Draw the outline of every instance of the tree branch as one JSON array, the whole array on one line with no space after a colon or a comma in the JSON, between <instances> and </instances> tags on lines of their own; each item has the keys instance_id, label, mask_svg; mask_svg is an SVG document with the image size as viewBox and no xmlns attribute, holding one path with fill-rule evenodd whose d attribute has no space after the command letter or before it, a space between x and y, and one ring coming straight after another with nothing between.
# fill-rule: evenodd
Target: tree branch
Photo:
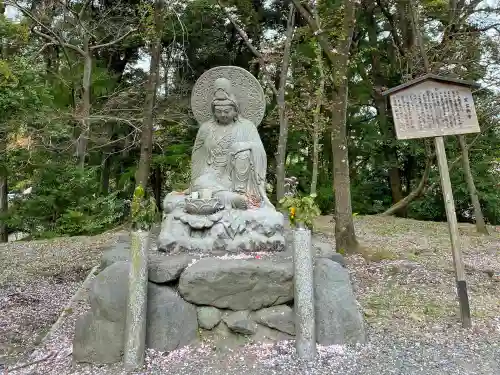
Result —
<instances>
[{"instance_id":1,"label":"tree branch","mask_svg":"<svg viewBox=\"0 0 500 375\"><path fill-rule=\"evenodd\" d=\"M97 45L89 47L89 50L94 50L111 46L116 44L123 40L132 33L138 30L134 28L132 29L131 29L127 32L118 38L110 42Z\"/></svg>"},{"instance_id":2,"label":"tree branch","mask_svg":"<svg viewBox=\"0 0 500 375\"><path fill-rule=\"evenodd\" d=\"M246 45L259 61L262 67L265 67L267 65L265 61L264 57L261 52L256 49L250 41L245 31L239 26L234 18L231 14L226 8L223 4L221 0L217 0L218 5L223 11L226 15L229 20L233 25ZM262 71L271 88L273 93L277 98L279 95L278 90L273 80L264 69Z\"/></svg>"},{"instance_id":3,"label":"tree branch","mask_svg":"<svg viewBox=\"0 0 500 375\"><path fill-rule=\"evenodd\" d=\"M383 5L381 0L377 0L377 4L380 9L384 15L388 22L390 27L390 32L394 42L401 56L405 56L406 51L403 47L403 45L400 37L398 34L395 20L393 16L387 8Z\"/></svg>"},{"instance_id":4,"label":"tree branch","mask_svg":"<svg viewBox=\"0 0 500 375\"><path fill-rule=\"evenodd\" d=\"M27 17L39 26L44 29L49 33L53 35L54 40L56 40L59 45L61 45L65 57L69 64L71 64L71 61L67 52L66 47L64 44L65 42L50 28L41 22L30 12L20 5L19 5L17 1L12 0L8 0L4 2L9 5L9 3L17 9ZM33 28L32 30L36 32Z\"/></svg>"},{"instance_id":5,"label":"tree branch","mask_svg":"<svg viewBox=\"0 0 500 375\"><path fill-rule=\"evenodd\" d=\"M47 48L54 45L59 45L59 43L50 42L45 44L35 53L35 54L33 58L34 59L36 58Z\"/></svg>"},{"instance_id":6,"label":"tree branch","mask_svg":"<svg viewBox=\"0 0 500 375\"><path fill-rule=\"evenodd\" d=\"M80 54L82 57L86 57L86 53L80 48L76 46L69 43L67 43L61 40L58 40L51 36L35 29L36 28L32 28L32 31L39 36L48 40L53 44L60 45L62 46L73 50Z\"/></svg>"},{"instance_id":7,"label":"tree branch","mask_svg":"<svg viewBox=\"0 0 500 375\"><path fill-rule=\"evenodd\" d=\"M398 202L392 206L387 210L379 215L384 216L390 216L394 214L404 208L408 206L413 200L417 198L423 193L429 177L431 169L433 158L432 156L429 156L426 161L426 165L425 169L418 186L409 194L402 200Z\"/></svg>"},{"instance_id":8,"label":"tree branch","mask_svg":"<svg viewBox=\"0 0 500 375\"><path fill-rule=\"evenodd\" d=\"M301 3L300 0L292 0L294 5L304 19L306 20L321 46L324 52L328 58L330 64L335 65L337 59L333 51L333 47L323 33L323 31L318 24L314 18Z\"/></svg>"},{"instance_id":9,"label":"tree branch","mask_svg":"<svg viewBox=\"0 0 500 375\"><path fill-rule=\"evenodd\" d=\"M86 0L83 4L81 9L79 13L78 14L78 19L81 20L81 18L82 18L85 11L90 2L90 0Z\"/></svg>"}]
</instances>

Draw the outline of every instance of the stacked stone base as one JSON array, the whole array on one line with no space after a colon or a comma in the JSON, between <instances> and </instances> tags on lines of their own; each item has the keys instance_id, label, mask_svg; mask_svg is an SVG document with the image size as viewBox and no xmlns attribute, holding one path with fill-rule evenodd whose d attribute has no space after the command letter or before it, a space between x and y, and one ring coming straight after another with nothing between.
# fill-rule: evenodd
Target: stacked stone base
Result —
<instances>
[{"instance_id":1,"label":"stacked stone base","mask_svg":"<svg viewBox=\"0 0 500 375\"><path fill-rule=\"evenodd\" d=\"M251 342L270 342L293 339L295 334L295 316L293 308L293 263L284 259L227 259L181 255L170 255L151 254L149 261L149 278L146 347L164 352L169 352L200 341L209 340L218 348L232 347ZM105 255L103 263L105 269L96 277L90 292L91 311L77 321L72 355L76 361L100 364L120 362L123 353L129 265L125 248L119 251L113 250ZM323 345L363 343L365 339L363 320L354 297L347 270L340 264L328 258L316 258L314 275L316 327L317 342Z\"/></svg>"}]
</instances>

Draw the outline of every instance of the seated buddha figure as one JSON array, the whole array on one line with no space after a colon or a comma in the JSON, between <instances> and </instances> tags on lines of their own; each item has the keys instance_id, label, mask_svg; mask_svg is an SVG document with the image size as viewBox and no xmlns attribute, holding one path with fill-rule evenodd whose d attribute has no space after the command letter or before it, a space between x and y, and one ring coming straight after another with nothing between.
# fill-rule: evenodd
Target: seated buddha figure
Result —
<instances>
[{"instance_id":1,"label":"seated buddha figure","mask_svg":"<svg viewBox=\"0 0 500 375\"><path fill-rule=\"evenodd\" d=\"M171 253L186 251L200 251L204 252L279 251L284 249L283 224L283 215L276 210L266 195L266 179L267 157L255 123L243 117L231 82L226 78L220 77L213 82L213 94L210 101L211 118L201 124L196 137L192 152L190 188L181 194L172 192L164 199L164 214L161 232L159 238L159 249ZM208 214L189 213L186 209L186 200L193 196L209 198L217 202L217 210Z\"/></svg>"}]
</instances>

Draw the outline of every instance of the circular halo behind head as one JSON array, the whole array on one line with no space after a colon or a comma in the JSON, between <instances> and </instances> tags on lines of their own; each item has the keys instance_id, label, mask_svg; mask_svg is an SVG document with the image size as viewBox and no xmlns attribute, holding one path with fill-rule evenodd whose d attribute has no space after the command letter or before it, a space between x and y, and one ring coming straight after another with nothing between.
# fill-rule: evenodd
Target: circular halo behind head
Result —
<instances>
[{"instance_id":1,"label":"circular halo behind head","mask_svg":"<svg viewBox=\"0 0 500 375\"><path fill-rule=\"evenodd\" d=\"M216 89L216 81L221 78L225 78L229 81L231 85L228 89L235 98L239 108L239 112L241 116L251 121L257 126L259 126L264 116L265 110L265 97L263 89L257 79L249 72L242 68L234 66L219 66L211 69L202 74L193 87L191 98L191 107L195 118L201 124L213 118L212 107L212 103ZM225 80L219 80L218 85Z\"/></svg>"}]
</instances>

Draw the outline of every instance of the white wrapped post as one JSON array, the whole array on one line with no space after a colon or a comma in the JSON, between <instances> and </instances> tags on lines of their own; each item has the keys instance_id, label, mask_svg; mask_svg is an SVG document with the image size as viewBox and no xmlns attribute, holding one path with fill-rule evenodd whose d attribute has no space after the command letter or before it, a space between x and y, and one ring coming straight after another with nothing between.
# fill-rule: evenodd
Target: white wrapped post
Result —
<instances>
[{"instance_id":1,"label":"white wrapped post","mask_svg":"<svg viewBox=\"0 0 500 375\"><path fill-rule=\"evenodd\" d=\"M148 280L148 266L149 232L145 231L131 231L130 263L128 299L125 333L124 358L124 368L128 371L133 371L141 368L144 364L146 332L147 298Z\"/></svg>"},{"instance_id":2,"label":"white wrapped post","mask_svg":"<svg viewBox=\"0 0 500 375\"><path fill-rule=\"evenodd\" d=\"M296 321L295 320L296 334L296 348L299 358L304 359L313 359L316 355L315 316L314 305L313 282L313 264L311 234L310 230L300 226L293 231L294 267L294 298Z\"/></svg>"}]
</instances>

